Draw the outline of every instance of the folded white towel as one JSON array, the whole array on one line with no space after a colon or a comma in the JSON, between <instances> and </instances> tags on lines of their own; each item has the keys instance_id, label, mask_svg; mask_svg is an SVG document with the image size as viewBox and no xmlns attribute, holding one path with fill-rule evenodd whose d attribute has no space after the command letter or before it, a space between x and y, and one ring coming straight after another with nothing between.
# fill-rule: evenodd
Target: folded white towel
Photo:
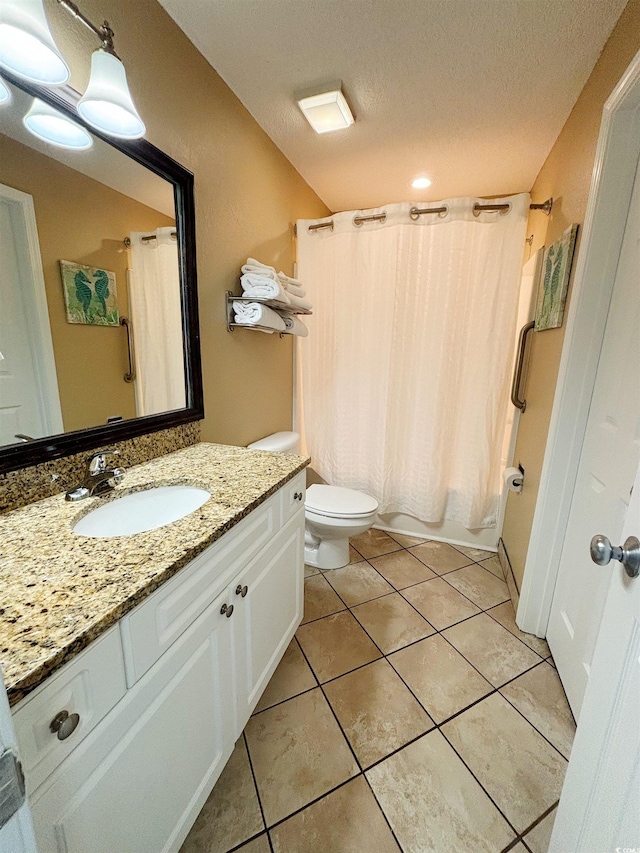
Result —
<instances>
[{"instance_id":1,"label":"folded white towel","mask_svg":"<svg viewBox=\"0 0 640 853\"><path fill-rule=\"evenodd\" d=\"M313 307L311 302L307 299L299 296L292 292L293 291L287 290L286 294L291 305L297 307L305 309L311 311Z\"/></svg>"},{"instance_id":2,"label":"folded white towel","mask_svg":"<svg viewBox=\"0 0 640 853\"><path fill-rule=\"evenodd\" d=\"M274 267L262 263L253 258L248 258L246 263L241 268L241 273L255 274L259 274L278 282L278 275Z\"/></svg>"},{"instance_id":3,"label":"folded white towel","mask_svg":"<svg viewBox=\"0 0 640 853\"><path fill-rule=\"evenodd\" d=\"M259 325L264 326L277 331L286 331L286 325L282 317L275 311L263 304L252 302L246 303L238 302L234 302L233 307L236 323L249 326Z\"/></svg>"},{"instance_id":4,"label":"folded white towel","mask_svg":"<svg viewBox=\"0 0 640 853\"><path fill-rule=\"evenodd\" d=\"M288 314L283 316L283 320L288 334L306 337L309 335L308 329L298 316Z\"/></svg>"},{"instance_id":5,"label":"folded white towel","mask_svg":"<svg viewBox=\"0 0 640 853\"><path fill-rule=\"evenodd\" d=\"M288 276L282 272L277 272L277 278L286 290L293 293L297 296L303 297L307 294L302 284L298 280Z\"/></svg>"},{"instance_id":6,"label":"folded white towel","mask_svg":"<svg viewBox=\"0 0 640 853\"><path fill-rule=\"evenodd\" d=\"M241 277L241 285L245 296L270 299L287 304L292 301L280 282L276 279L275 281L261 274L255 273L244 273Z\"/></svg>"}]
</instances>

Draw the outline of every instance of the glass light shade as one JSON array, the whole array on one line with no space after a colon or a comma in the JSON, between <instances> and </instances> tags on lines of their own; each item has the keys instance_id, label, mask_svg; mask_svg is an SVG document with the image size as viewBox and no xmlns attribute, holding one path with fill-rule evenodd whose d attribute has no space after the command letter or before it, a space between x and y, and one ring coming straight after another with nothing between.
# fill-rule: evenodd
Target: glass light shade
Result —
<instances>
[{"instance_id":1,"label":"glass light shade","mask_svg":"<svg viewBox=\"0 0 640 853\"><path fill-rule=\"evenodd\" d=\"M15 74L32 82L48 85L60 85L66 83L70 76L69 69L53 40L47 21L42 0L0 0L0 66Z\"/></svg>"},{"instance_id":2,"label":"glass light shade","mask_svg":"<svg viewBox=\"0 0 640 853\"><path fill-rule=\"evenodd\" d=\"M32 134L48 143L61 148L83 150L90 148L93 143L92 137L84 128L62 113L44 102L36 98L27 114L23 120L24 125Z\"/></svg>"},{"instance_id":3,"label":"glass light shade","mask_svg":"<svg viewBox=\"0 0 640 853\"><path fill-rule=\"evenodd\" d=\"M347 128L354 123L354 119L342 92L338 89L304 98L298 101L299 106L314 130L319 134Z\"/></svg>"},{"instance_id":4,"label":"glass light shade","mask_svg":"<svg viewBox=\"0 0 640 853\"><path fill-rule=\"evenodd\" d=\"M416 189L422 189L427 188L432 184L431 180L425 177L418 177L412 181L412 187Z\"/></svg>"},{"instance_id":5,"label":"glass light shade","mask_svg":"<svg viewBox=\"0 0 640 853\"><path fill-rule=\"evenodd\" d=\"M133 103L128 86L124 66L118 58L102 49L98 49L92 55L90 80L86 92L78 104L78 112L90 124L97 129L112 136L127 139L135 139L143 136L146 128Z\"/></svg>"},{"instance_id":6,"label":"glass light shade","mask_svg":"<svg viewBox=\"0 0 640 853\"><path fill-rule=\"evenodd\" d=\"M0 105L6 103L10 100L11 96L10 91L4 82L0 78Z\"/></svg>"}]
</instances>

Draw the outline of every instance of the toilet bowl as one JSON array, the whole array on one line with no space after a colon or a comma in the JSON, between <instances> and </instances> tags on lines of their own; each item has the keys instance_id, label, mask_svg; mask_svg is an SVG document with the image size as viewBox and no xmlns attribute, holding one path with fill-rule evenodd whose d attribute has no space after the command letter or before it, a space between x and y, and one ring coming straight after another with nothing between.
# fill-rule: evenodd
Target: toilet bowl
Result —
<instances>
[{"instance_id":1,"label":"toilet bowl","mask_svg":"<svg viewBox=\"0 0 640 853\"><path fill-rule=\"evenodd\" d=\"M305 502L305 564L325 570L341 568L349 564L349 538L365 532L374 524L379 503L367 493L335 486L314 484L307 488ZM295 453L299 450L299 435L294 432L279 432L248 445L248 449L265 450L276 452Z\"/></svg>"}]
</instances>

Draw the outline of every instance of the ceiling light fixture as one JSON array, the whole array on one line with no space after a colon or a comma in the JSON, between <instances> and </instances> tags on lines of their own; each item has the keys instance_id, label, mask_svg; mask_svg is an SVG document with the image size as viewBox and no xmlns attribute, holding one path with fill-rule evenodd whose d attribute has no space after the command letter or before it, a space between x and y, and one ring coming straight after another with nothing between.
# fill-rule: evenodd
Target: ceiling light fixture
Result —
<instances>
[{"instance_id":1,"label":"ceiling light fixture","mask_svg":"<svg viewBox=\"0 0 640 853\"><path fill-rule=\"evenodd\" d=\"M92 54L91 74L87 91L79 101L77 108L80 115L88 124L105 134L123 139L138 139L145 134L145 126L132 100L124 67L114 48L114 33L106 19L100 27L95 25L79 10L73 0L57 0L58 4L100 38L101 47ZM0 0L0 66L12 73L36 83L51 86L66 83L69 78L69 69L56 46L48 26L42 0ZM32 130L32 126L39 126L40 119L30 111L25 120L26 126L42 138L57 144L64 144ZM58 122L65 118L62 112L52 110ZM51 113L45 122L48 126L54 123ZM67 119L69 126L79 128L72 120ZM83 148L88 146L79 144L68 146ZM79 143L80 138L76 133L75 139Z\"/></svg>"},{"instance_id":2,"label":"ceiling light fixture","mask_svg":"<svg viewBox=\"0 0 640 853\"><path fill-rule=\"evenodd\" d=\"M13 73L31 82L47 85L60 85L66 83L70 76L69 69L54 41L48 25L42 0L1 0L0 5L0 66Z\"/></svg>"},{"instance_id":3,"label":"ceiling light fixture","mask_svg":"<svg viewBox=\"0 0 640 853\"><path fill-rule=\"evenodd\" d=\"M336 88L298 99L299 106L313 129L320 134L345 129L354 123L354 118L339 84Z\"/></svg>"},{"instance_id":4,"label":"ceiling light fixture","mask_svg":"<svg viewBox=\"0 0 640 853\"><path fill-rule=\"evenodd\" d=\"M411 186L416 189L425 189L429 187L432 183L430 179L426 177L418 177L412 181Z\"/></svg>"},{"instance_id":5,"label":"ceiling light fixture","mask_svg":"<svg viewBox=\"0 0 640 853\"><path fill-rule=\"evenodd\" d=\"M93 143L92 137L86 129L75 122L67 116L41 100L36 98L23 120L24 125L32 134L40 139L57 147L76 150L85 150L91 147Z\"/></svg>"}]
</instances>

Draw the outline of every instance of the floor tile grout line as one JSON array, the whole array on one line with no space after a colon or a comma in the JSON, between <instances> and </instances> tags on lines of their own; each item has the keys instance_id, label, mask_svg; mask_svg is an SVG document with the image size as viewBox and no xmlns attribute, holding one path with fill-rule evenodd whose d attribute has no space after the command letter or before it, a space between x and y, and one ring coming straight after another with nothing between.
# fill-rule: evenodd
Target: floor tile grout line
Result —
<instances>
[{"instance_id":1,"label":"floor tile grout line","mask_svg":"<svg viewBox=\"0 0 640 853\"><path fill-rule=\"evenodd\" d=\"M543 657L540 653L536 651L517 635L512 631L501 623L496 617L492 615L490 611L506 603L510 600L508 599L495 605L482 612L487 613L493 620L499 624L526 647L533 652L539 656L542 660L546 660L548 658ZM539 639L544 639L542 638L536 638Z\"/></svg>"},{"instance_id":2,"label":"floor tile grout line","mask_svg":"<svg viewBox=\"0 0 640 853\"><path fill-rule=\"evenodd\" d=\"M330 789L284 817L275 822L267 828L267 832L271 833L272 831L307 809L317 804L324 799L334 793L359 777L364 775L361 770L356 775L352 776Z\"/></svg>"},{"instance_id":3,"label":"floor tile grout line","mask_svg":"<svg viewBox=\"0 0 640 853\"><path fill-rule=\"evenodd\" d=\"M559 755L568 764L569 760L557 746L533 723L526 716L508 697L501 693L502 697L524 718ZM500 689L500 690L509 685L504 685ZM535 669L537 666L531 669Z\"/></svg>"},{"instance_id":4,"label":"floor tile grout line","mask_svg":"<svg viewBox=\"0 0 640 853\"><path fill-rule=\"evenodd\" d=\"M526 828L522 834L524 837L528 834L536 827L558 807L560 800L558 799L543 813L537 818Z\"/></svg>"},{"instance_id":5,"label":"floor tile grout line","mask_svg":"<svg viewBox=\"0 0 640 853\"><path fill-rule=\"evenodd\" d=\"M265 814L259 790L251 756L248 740L246 734L246 724L244 730L243 728L242 736L247 754L249 765L258 803L260 810L263 823L264 831L268 828Z\"/></svg>"},{"instance_id":6,"label":"floor tile grout line","mask_svg":"<svg viewBox=\"0 0 640 853\"><path fill-rule=\"evenodd\" d=\"M365 781L373 797L375 802L383 817L391 833L393 838L397 845L400 853L403 853L404 849L400 843L400 842L383 807L378 798L375 791L368 778L365 771L363 774Z\"/></svg>"},{"instance_id":7,"label":"floor tile grout line","mask_svg":"<svg viewBox=\"0 0 640 853\"><path fill-rule=\"evenodd\" d=\"M448 744L465 767L498 811L512 831L514 832L516 836L519 836L519 832L507 817L503 810L498 806L493 797L477 777L476 775L458 751L442 729L439 728L440 733L445 739Z\"/></svg>"}]
</instances>

